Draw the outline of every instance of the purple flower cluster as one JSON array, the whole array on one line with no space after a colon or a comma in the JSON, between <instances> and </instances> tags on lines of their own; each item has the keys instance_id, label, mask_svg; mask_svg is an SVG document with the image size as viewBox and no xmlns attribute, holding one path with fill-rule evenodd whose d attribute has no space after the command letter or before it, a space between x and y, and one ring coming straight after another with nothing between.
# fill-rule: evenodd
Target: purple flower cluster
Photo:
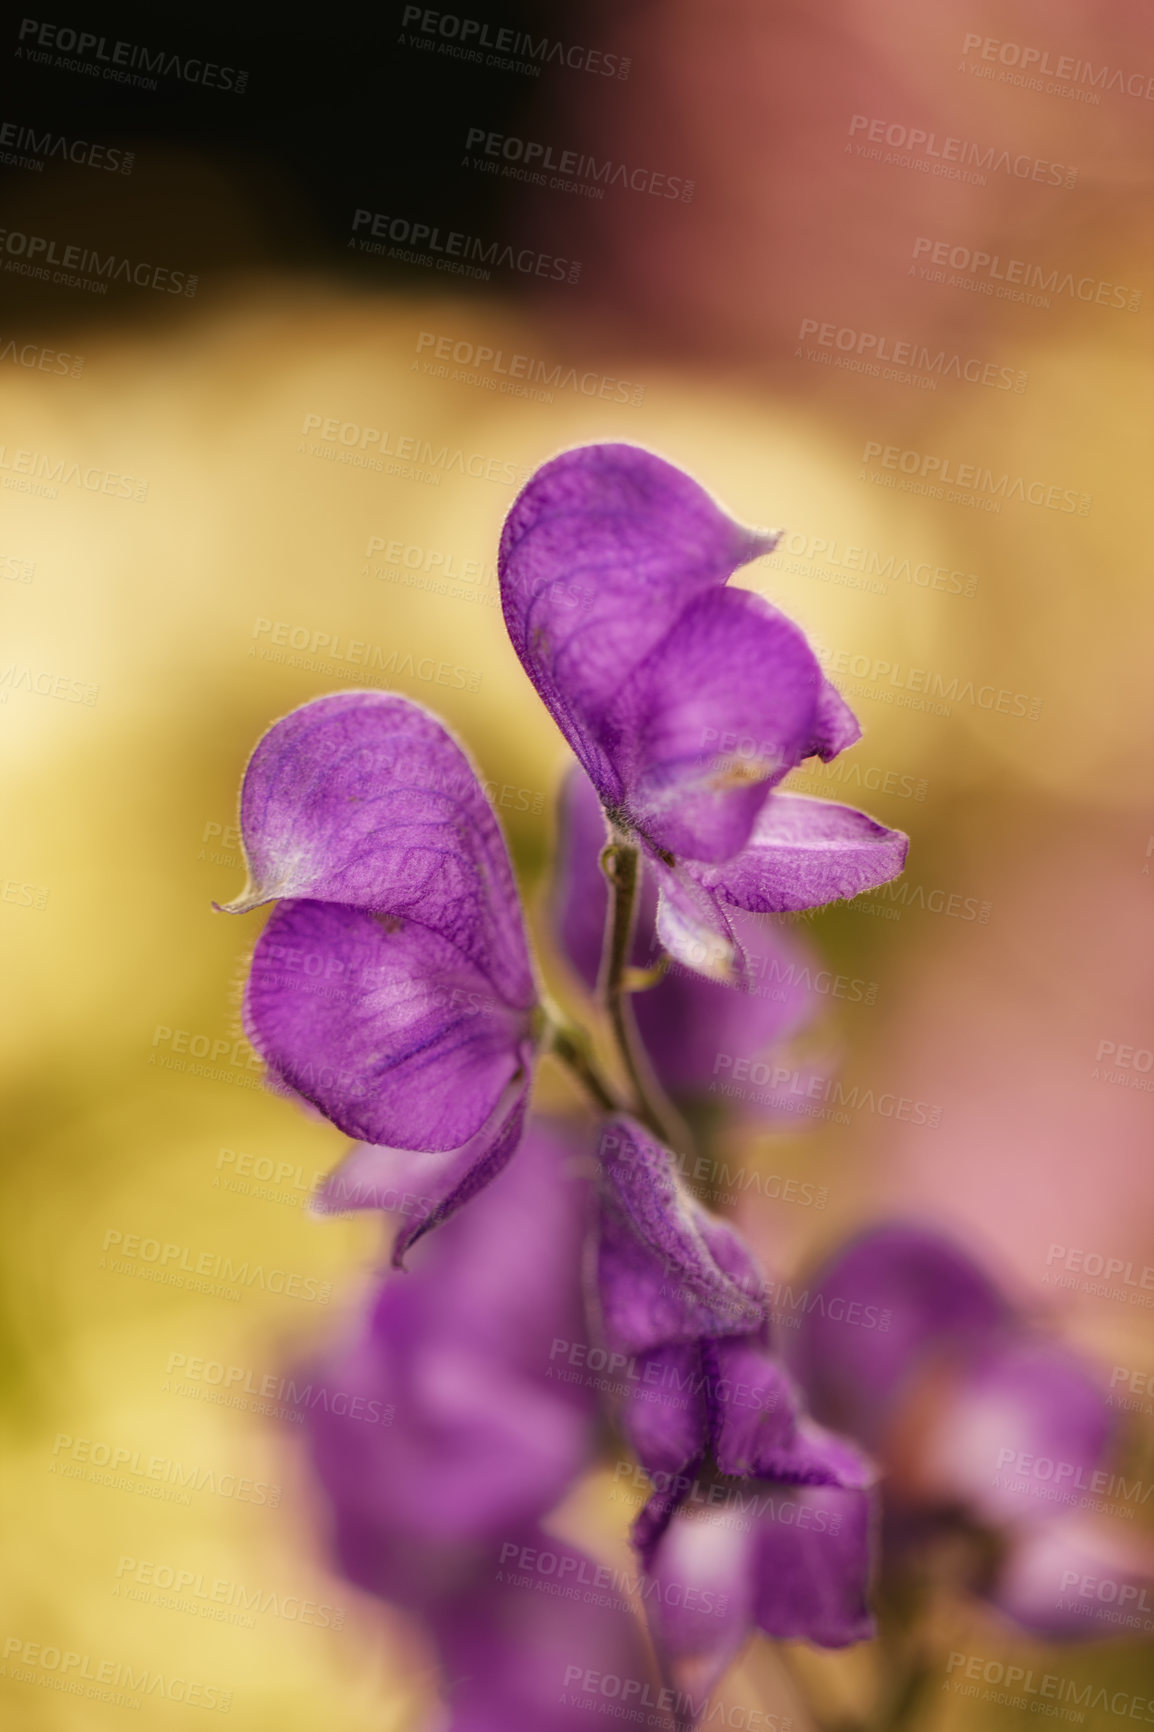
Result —
<instances>
[{"instance_id":1,"label":"purple flower cluster","mask_svg":"<svg viewBox=\"0 0 1154 1732\"><path fill-rule=\"evenodd\" d=\"M260 742L245 774L241 817L251 883L230 912L276 903L256 949L246 1002L247 1029L276 1086L310 1104L356 1141L318 1200L322 1209L386 1208L402 1189L425 1203L396 1235L394 1265L320 1378L394 1418L388 1427L320 1413L311 1440L343 1567L356 1583L420 1616L452 1681L453 1732L583 1727L592 1706L569 1681L611 1673L688 1727L751 1630L836 1647L867 1637L878 1508L872 1455L886 1467L885 1530L896 1551L949 1522L1002 1535L998 1564L970 1586L1035 1631L1095 1629L1077 1594L1046 1596L1094 1547L1070 1510L1036 1495L1024 1463L1047 1459L1064 1487L1100 1469L1109 1440L1101 1391L1080 1361L1030 1328L962 1252L920 1229L886 1228L853 1243L822 1274L790 1365L774 1340L765 1278L737 1231L690 1192L676 1154L710 1087L718 1053L770 1054L802 1027L807 1009L798 990L763 991L767 971L786 977L798 940L764 917L858 895L901 872L907 839L854 809L781 791L781 780L808 755L830 758L859 738L857 724L798 629L766 601L727 580L775 539L737 526L691 478L644 450L601 444L565 453L536 472L509 512L499 554L504 615L514 650L577 759L563 789L553 920L559 949L613 1026L624 1091L599 1068L592 1044L541 991L503 838L468 757L436 719L400 696L353 692L309 703L276 724ZM623 1585L552 1528L557 1508L603 1450L607 1409L651 1488L632 1530L638 1575ZM564 1124L528 1115L533 1070L558 1058L586 1085L594 1112ZM828 1296L888 1311L888 1331L850 1330Z\"/></svg>"},{"instance_id":2,"label":"purple flower cluster","mask_svg":"<svg viewBox=\"0 0 1154 1732\"><path fill-rule=\"evenodd\" d=\"M1133 1498L1148 1492L1142 1481L1110 1472L1117 1432L1103 1379L1092 1364L1045 1331L1009 1300L975 1261L935 1229L895 1222L866 1232L836 1253L816 1277L802 1313L793 1367L816 1413L860 1441L884 1469L886 1569L898 1574L938 1547L963 1560L961 1585L1035 1636L1057 1641L1149 1631L1154 1622L1154 1545L1126 1535L1102 1514L1134 1514ZM846 1306L857 1301L860 1316L886 1314L887 1330L846 1327Z\"/></svg>"}]
</instances>

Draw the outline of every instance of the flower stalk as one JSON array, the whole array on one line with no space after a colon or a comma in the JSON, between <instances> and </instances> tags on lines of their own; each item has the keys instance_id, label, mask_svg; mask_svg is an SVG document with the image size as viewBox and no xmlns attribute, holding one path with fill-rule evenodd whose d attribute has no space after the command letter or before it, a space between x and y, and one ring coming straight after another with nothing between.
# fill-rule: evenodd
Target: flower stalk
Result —
<instances>
[{"instance_id":1,"label":"flower stalk","mask_svg":"<svg viewBox=\"0 0 1154 1732\"><path fill-rule=\"evenodd\" d=\"M632 1091L634 1115L665 1145L681 1153L687 1152L689 1141L687 1127L668 1099L657 1080L641 1046L630 999L631 992L638 989L637 972L629 964L636 918L640 877L640 852L635 844L616 838L603 849L599 862L610 888L599 991L614 1037L616 1048Z\"/></svg>"}]
</instances>

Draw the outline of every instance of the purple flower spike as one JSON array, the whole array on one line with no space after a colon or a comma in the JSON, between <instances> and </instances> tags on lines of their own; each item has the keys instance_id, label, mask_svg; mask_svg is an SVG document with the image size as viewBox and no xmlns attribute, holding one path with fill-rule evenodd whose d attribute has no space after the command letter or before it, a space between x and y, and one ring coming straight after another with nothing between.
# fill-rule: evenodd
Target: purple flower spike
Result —
<instances>
[{"instance_id":1,"label":"purple flower spike","mask_svg":"<svg viewBox=\"0 0 1154 1732\"><path fill-rule=\"evenodd\" d=\"M541 1521L594 1458L596 1447L596 1392L564 1375L571 1349L587 1353L580 1257L588 1226L591 1153L587 1141L561 1125L533 1121L519 1156L475 1204L419 1249L408 1276L386 1276L344 1343L333 1348L307 1378L308 1434L341 1568L356 1585L420 1618L437 1651L451 1732L582 1732L601 1698L583 1685L588 1670L628 1678L657 1697L638 1622L622 1597L601 1591L614 1572L542 1528ZM419 1200L404 1185L420 1186L415 1156L411 1171L379 1200L402 1213Z\"/></svg>"},{"instance_id":2,"label":"purple flower spike","mask_svg":"<svg viewBox=\"0 0 1154 1732\"><path fill-rule=\"evenodd\" d=\"M778 538L738 526L692 478L645 450L624 445L594 445L565 453L537 471L515 502L503 528L499 562L505 619L514 649L592 783L614 829L639 841L654 865L660 895L657 928L662 945L690 968L732 984L745 976L728 908L765 912L804 908L878 886L902 870L907 839L846 808L771 792L809 754L830 758L860 737L858 725L797 628L760 596L725 587L735 569L772 549Z\"/></svg>"},{"instance_id":3,"label":"purple flower spike","mask_svg":"<svg viewBox=\"0 0 1154 1732\"><path fill-rule=\"evenodd\" d=\"M314 1105L342 1130L368 1144L449 1155L433 1210L404 1236L401 1250L493 1178L516 1148L527 1098L536 993L515 883L503 839L470 762L438 721L404 697L366 692L335 695L303 706L273 726L258 745L245 774L240 813L251 884L229 913L281 899L256 948L245 1008L247 1032L278 1083Z\"/></svg>"},{"instance_id":4,"label":"purple flower spike","mask_svg":"<svg viewBox=\"0 0 1154 1732\"><path fill-rule=\"evenodd\" d=\"M769 1349L765 1289L759 1270L734 1228L705 1210L681 1185L671 1155L634 1122L623 1118L609 1121L601 1140L602 1190L598 1275L602 1321L611 1352L630 1368L623 1423L635 1452L655 1483L655 1493L640 1518L634 1539L647 1558L707 1459L724 1475L766 1479L785 1484L865 1487L873 1473L857 1450L804 1418L793 1382Z\"/></svg>"}]
</instances>

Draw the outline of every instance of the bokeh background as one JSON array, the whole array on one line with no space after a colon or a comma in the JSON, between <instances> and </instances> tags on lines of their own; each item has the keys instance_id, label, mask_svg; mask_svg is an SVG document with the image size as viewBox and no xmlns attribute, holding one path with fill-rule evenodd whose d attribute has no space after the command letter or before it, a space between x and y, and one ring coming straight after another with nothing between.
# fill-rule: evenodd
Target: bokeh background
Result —
<instances>
[{"instance_id":1,"label":"bokeh background","mask_svg":"<svg viewBox=\"0 0 1154 1732\"><path fill-rule=\"evenodd\" d=\"M763 1171L811 1181L825 1206L753 1198L741 1221L776 1276L793 1276L856 1224L894 1213L933 1216L990 1260L1018 1297L1113 1369L1154 1374L1154 1290L1053 1278L1070 1249L1154 1266L1151 743L1150 438L1154 32L1148 11L1124 1L916 3L481 5L456 13L401 7L247 21L226 8L90 9L76 28L14 19L7 25L0 354L4 1035L2 1636L3 1724L40 1729L186 1725L207 1709L247 1729L411 1729L436 1722L435 1681L419 1635L332 1576L294 1409L278 1395L286 1367L338 1330L382 1256L379 1225L309 1217L308 1191L342 1153L340 1134L264 1091L239 1024L239 988L262 915L230 921L210 906L238 892L237 781L256 736L289 707L343 685L380 684L436 707L480 761L528 887L541 893L564 748L507 646L495 597L495 541L518 482L558 448L607 437L647 444L699 476L738 518L788 528L781 550L741 576L805 625L864 723L864 740L828 774L798 777L911 833L910 866L898 887L804 922L828 968L864 985L860 999L814 994L823 1041L861 1105L759 1142ZM1105 1643L1055 1656L977 1614L957 1647L1136 1688L1144 1659L1135 1644ZM18 1663L29 1642L202 1687L107 1702L67 1693L54 1666ZM627 1514L595 1479L567 1517L601 1556L622 1560ZM732 1685L733 1700L797 1716L786 1682L755 1651ZM1019 1711L941 1696L941 1725L1018 1724ZM1154 1478L1149 1399L1128 1417L1127 1465ZM469 276L439 268L449 230L497 250ZM859 1659L823 1660L822 1691L852 1699ZM896 1093L926 1105L925 1123L897 1122L876 1105ZM132 45L117 80L81 34ZM479 30L531 40L494 66Z\"/></svg>"}]
</instances>

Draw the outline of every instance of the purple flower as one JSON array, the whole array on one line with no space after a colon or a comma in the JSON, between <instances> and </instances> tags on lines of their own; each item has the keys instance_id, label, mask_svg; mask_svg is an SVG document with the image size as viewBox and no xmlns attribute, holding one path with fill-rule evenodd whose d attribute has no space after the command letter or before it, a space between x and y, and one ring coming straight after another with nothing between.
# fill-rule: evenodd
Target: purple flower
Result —
<instances>
[{"instance_id":1,"label":"purple flower","mask_svg":"<svg viewBox=\"0 0 1154 1732\"><path fill-rule=\"evenodd\" d=\"M590 1222L588 1155L581 1141L558 1126L533 1121L517 1157L471 1205L416 1251L410 1270L385 1276L346 1341L331 1350L312 1376L309 1427L315 1466L331 1506L342 1567L352 1580L369 1591L419 1607L470 1581L477 1555L489 1556L495 1543L532 1526L558 1501L590 1461L597 1396L594 1388L555 1375L579 1354L557 1353L555 1343L585 1343L580 1253Z\"/></svg>"},{"instance_id":2,"label":"purple flower","mask_svg":"<svg viewBox=\"0 0 1154 1732\"><path fill-rule=\"evenodd\" d=\"M435 1205L399 1237L396 1256L490 1181L515 1150L524 1119L534 1043L536 992L513 874L501 834L469 760L441 724L412 702L390 694L354 691L307 703L274 725L260 741L245 772L240 816L251 882L228 913L279 901L256 947L245 1003L246 1030L274 1079L362 1142L447 1156L427 1169Z\"/></svg>"},{"instance_id":3,"label":"purple flower","mask_svg":"<svg viewBox=\"0 0 1154 1732\"><path fill-rule=\"evenodd\" d=\"M804 983L812 958L800 939L762 918L735 911L729 918L747 961L748 991L738 993L675 962L657 985L632 995L632 1009L648 1057L664 1090L682 1105L691 1106L716 1089L735 1059L752 1059L767 1077L775 1049L801 1031L811 1016L811 1000ZM560 798L553 923L565 955L590 993L597 984L609 891L598 857L606 841L606 821L594 788L576 764L565 779ZM643 875L632 957L633 965L644 968L656 961L656 886L651 872ZM750 1090L751 1104L743 1106L744 1091L724 1102L736 1115L776 1123L782 1116L760 1083Z\"/></svg>"},{"instance_id":4,"label":"purple flower","mask_svg":"<svg viewBox=\"0 0 1154 1732\"><path fill-rule=\"evenodd\" d=\"M681 1185L672 1157L633 1120L611 1119L603 1132L598 1285L603 1332L627 1388L622 1419L629 1440L655 1487L635 1527L635 1541L652 1576L663 1580L670 1571L695 1594L670 1617L664 1592L651 1606L655 1628L682 1686L706 1695L753 1626L834 1646L860 1639L871 1631L865 1599L869 1570L869 1465L854 1447L809 1421L790 1377L771 1350L764 1282L734 1228L703 1209ZM753 1504L749 1544L724 1538L726 1513ZM723 1583L732 1616L702 1609Z\"/></svg>"},{"instance_id":5,"label":"purple flower","mask_svg":"<svg viewBox=\"0 0 1154 1732\"><path fill-rule=\"evenodd\" d=\"M592 1380L572 1381L556 1374L588 1357L580 1262L591 1215L587 1142L559 1125L532 1121L517 1157L479 1199L418 1249L409 1273L386 1275L346 1342L331 1351L309 1379L308 1425L314 1465L327 1500L336 1550L343 1571L357 1586L418 1616L434 1643L451 1712L450 1732L505 1732L511 1725L574 1732L587 1726L591 1700L575 1680L589 1670L632 1678L656 1694L634 1614L618 1596L564 1589L611 1573L541 1528L541 1521L593 1459L597 1396Z\"/></svg>"},{"instance_id":6,"label":"purple flower","mask_svg":"<svg viewBox=\"0 0 1154 1732\"><path fill-rule=\"evenodd\" d=\"M1113 1633L1108 1610L1126 1585L1125 1603L1138 1600L1142 1583L1154 1594L1154 1556L1131 1548L1121 1560L1116 1542L1078 1513L1099 1503L1113 1480L1106 1468L1114 1431L1101 1378L1083 1358L1030 1324L965 1253L932 1229L888 1224L860 1236L830 1259L808 1289L794 1363L817 1415L869 1444L885 1465L889 1527L894 1546L924 1542L934 1528L959 1521L998 1536L1003 1559L993 1574L976 1574L971 1585L1018 1622L1044 1638ZM1104 1604L1080 1595L1085 1576L1110 1582Z\"/></svg>"},{"instance_id":7,"label":"purple flower","mask_svg":"<svg viewBox=\"0 0 1154 1732\"><path fill-rule=\"evenodd\" d=\"M427 1620L449 1688L451 1715L444 1732L509 1732L516 1727L538 1732L587 1732L608 1701L657 1711L648 1722L674 1731L673 1709L681 1705L672 1689L663 1692L642 1638L642 1628L624 1597L597 1585L614 1574L574 1547L539 1529L508 1532L501 1544L477 1560L470 1577L428 1609Z\"/></svg>"},{"instance_id":8,"label":"purple flower","mask_svg":"<svg viewBox=\"0 0 1154 1732\"><path fill-rule=\"evenodd\" d=\"M595 788L614 831L642 845L659 889L657 928L661 944L686 965L724 981L741 977L740 948L728 909L765 913L810 907L876 887L902 870L907 839L848 807L772 791L801 760L814 753L827 760L858 739L860 730L797 627L761 597L725 585L736 568L772 549L777 537L745 529L728 518L693 479L647 451L625 445L595 445L564 453L537 471L514 503L504 526L499 559L504 616L514 649Z\"/></svg>"},{"instance_id":9,"label":"purple flower","mask_svg":"<svg viewBox=\"0 0 1154 1732\"><path fill-rule=\"evenodd\" d=\"M815 1411L829 1423L854 1434L873 1450L881 1447L896 1412L920 1367L935 1353L967 1353L991 1339L1011 1318L1011 1308L985 1273L952 1242L935 1232L889 1223L860 1235L839 1251L806 1289L793 1361ZM853 1306L855 1323L845 1322Z\"/></svg>"},{"instance_id":10,"label":"purple flower","mask_svg":"<svg viewBox=\"0 0 1154 1732\"><path fill-rule=\"evenodd\" d=\"M874 1630L867 1599L875 1544L871 1496L866 1490L715 1479L697 1486L698 1502L683 1504L652 1548L648 1571L658 1590L648 1604L651 1627L681 1688L703 1705L754 1629L782 1640L803 1640L832 1649L872 1638Z\"/></svg>"},{"instance_id":11,"label":"purple flower","mask_svg":"<svg viewBox=\"0 0 1154 1732\"><path fill-rule=\"evenodd\" d=\"M1013 1622L1045 1639L1060 1641L1129 1637L1154 1634L1154 1545L1148 1532L1127 1532L1120 1522L1110 1526L1092 1517L1071 1513L1019 1530L996 1583L996 1604Z\"/></svg>"}]
</instances>

